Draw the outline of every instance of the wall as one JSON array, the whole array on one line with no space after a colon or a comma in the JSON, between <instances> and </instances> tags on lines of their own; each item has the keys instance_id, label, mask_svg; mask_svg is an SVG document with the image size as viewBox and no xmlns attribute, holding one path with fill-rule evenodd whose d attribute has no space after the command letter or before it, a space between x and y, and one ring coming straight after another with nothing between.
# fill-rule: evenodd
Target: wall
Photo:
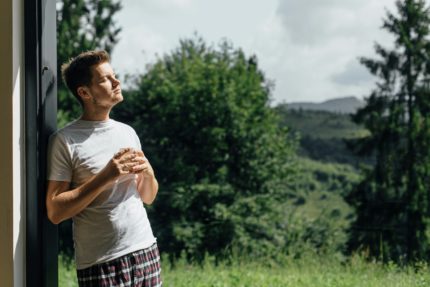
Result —
<instances>
[{"instance_id":1,"label":"wall","mask_svg":"<svg viewBox=\"0 0 430 287\"><path fill-rule=\"evenodd\" d=\"M11 0L13 3L13 53L12 57L13 61L13 85L12 108L13 112L12 121L12 143L13 165L13 247L14 269L14 286L17 287L25 286L25 275L26 269L25 258L25 237L25 220L26 216L25 212L26 208L25 193L25 144L24 121L25 110L24 67L24 8L23 0Z\"/></svg>"},{"instance_id":2,"label":"wall","mask_svg":"<svg viewBox=\"0 0 430 287\"><path fill-rule=\"evenodd\" d=\"M23 162L25 150L23 120L24 99L23 78L23 0L1 0L0 5L0 38L3 42L0 46L0 86L2 90L0 98L0 121L1 129L0 152L0 259L0 270L1 286L25 286L25 201L24 166Z\"/></svg>"}]
</instances>

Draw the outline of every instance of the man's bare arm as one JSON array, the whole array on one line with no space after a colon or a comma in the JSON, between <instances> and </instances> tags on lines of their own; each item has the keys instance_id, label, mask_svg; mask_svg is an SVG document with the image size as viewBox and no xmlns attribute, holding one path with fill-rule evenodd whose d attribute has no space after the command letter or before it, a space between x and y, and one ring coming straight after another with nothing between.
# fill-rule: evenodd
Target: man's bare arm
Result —
<instances>
[{"instance_id":1,"label":"man's bare arm","mask_svg":"<svg viewBox=\"0 0 430 287\"><path fill-rule=\"evenodd\" d=\"M57 224L76 215L84 209L99 195L105 190L107 185L112 184L122 174L127 174L130 172L125 168L135 158L135 154L124 155L131 149L123 149L112 158L109 162L98 174L91 177L84 183L78 187L70 190L70 183L62 181L48 181L46 201L47 213L48 217L52 223Z\"/></svg>"},{"instance_id":2,"label":"man's bare arm","mask_svg":"<svg viewBox=\"0 0 430 287\"><path fill-rule=\"evenodd\" d=\"M155 177L155 176L144 177L143 174L139 174L138 177L138 189L141 199L144 203L149 205L153 203L158 192L158 183Z\"/></svg>"},{"instance_id":3,"label":"man's bare arm","mask_svg":"<svg viewBox=\"0 0 430 287\"><path fill-rule=\"evenodd\" d=\"M143 152L139 150L133 151L138 155L134 160L136 163L136 165L132 167L130 171L138 175L137 182L137 189L140 195L142 201L146 204L150 205L154 201L156 196L158 192L158 188L159 186L152 167L148 160L145 156Z\"/></svg>"}]
</instances>

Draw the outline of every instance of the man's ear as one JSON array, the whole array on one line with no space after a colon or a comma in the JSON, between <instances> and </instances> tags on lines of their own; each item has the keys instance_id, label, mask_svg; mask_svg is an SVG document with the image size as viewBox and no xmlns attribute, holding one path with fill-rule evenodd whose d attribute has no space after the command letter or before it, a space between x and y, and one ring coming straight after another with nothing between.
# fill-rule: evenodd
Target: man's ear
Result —
<instances>
[{"instance_id":1,"label":"man's ear","mask_svg":"<svg viewBox=\"0 0 430 287\"><path fill-rule=\"evenodd\" d=\"M80 96L82 100L87 100L91 97L87 87L83 86L79 86L81 87L78 87L77 92L79 96Z\"/></svg>"}]
</instances>

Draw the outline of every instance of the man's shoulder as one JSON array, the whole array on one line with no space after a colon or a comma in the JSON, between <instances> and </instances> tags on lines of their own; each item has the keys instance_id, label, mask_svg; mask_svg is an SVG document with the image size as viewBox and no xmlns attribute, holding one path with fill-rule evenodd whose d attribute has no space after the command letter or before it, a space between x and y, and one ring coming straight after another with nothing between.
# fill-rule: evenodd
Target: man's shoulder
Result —
<instances>
[{"instance_id":1,"label":"man's shoulder","mask_svg":"<svg viewBox=\"0 0 430 287\"><path fill-rule=\"evenodd\" d=\"M50 137L51 141L55 140L58 141L62 142L63 144L68 145L72 144L77 141L79 141L80 138L84 136L85 138L85 129L79 126L79 121L77 120L73 120L65 125L65 126L60 128L53 133Z\"/></svg>"},{"instance_id":2,"label":"man's shoulder","mask_svg":"<svg viewBox=\"0 0 430 287\"><path fill-rule=\"evenodd\" d=\"M71 129L73 129L76 125L78 121L78 119L74 119L76 120L73 120L67 123L62 127L58 129L57 129L56 133L62 133L66 132L66 133Z\"/></svg>"},{"instance_id":3,"label":"man's shoulder","mask_svg":"<svg viewBox=\"0 0 430 287\"><path fill-rule=\"evenodd\" d=\"M67 142L69 140L73 142L75 138L87 137L94 132L95 129L104 129L106 128L115 130L119 129L131 133L136 134L136 133L133 127L125 123L121 122L111 119L109 122L101 126L91 127L86 125L85 122L83 125L82 121L75 120L67 124L63 127L54 132L52 136L55 137L60 137Z\"/></svg>"},{"instance_id":4,"label":"man's shoulder","mask_svg":"<svg viewBox=\"0 0 430 287\"><path fill-rule=\"evenodd\" d=\"M116 125L121 128L130 130L134 132L135 131L133 127L128 124L118 121L114 120L111 121Z\"/></svg>"},{"instance_id":5,"label":"man's shoulder","mask_svg":"<svg viewBox=\"0 0 430 287\"><path fill-rule=\"evenodd\" d=\"M54 137L64 137L71 133L72 131L75 127L76 120L75 120L68 123L64 126L56 130L51 136Z\"/></svg>"}]
</instances>

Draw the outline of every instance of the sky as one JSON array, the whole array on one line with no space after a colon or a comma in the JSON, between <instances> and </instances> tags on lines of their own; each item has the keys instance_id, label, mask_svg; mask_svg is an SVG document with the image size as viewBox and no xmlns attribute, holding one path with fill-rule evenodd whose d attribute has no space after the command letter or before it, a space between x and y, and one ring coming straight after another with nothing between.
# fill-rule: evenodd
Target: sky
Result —
<instances>
[{"instance_id":1,"label":"sky","mask_svg":"<svg viewBox=\"0 0 430 287\"><path fill-rule=\"evenodd\" d=\"M374 48L375 41L387 47L392 46L393 38L381 26L387 10L395 12L395 0L202 0L123 0L123 9L117 13L115 19L122 30L119 43L115 46L112 56L112 64L119 75L144 73L147 65L154 62L159 57L179 47L179 39L192 38L196 32L209 44L216 45L226 38L237 48L241 48L247 56L256 55L260 68L268 79L274 82L274 88L272 92L272 103L297 102L320 102L330 99L349 96L360 98L366 97L374 87L376 80L358 61L358 57L375 57Z\"/></svg>"}]
</instances>

